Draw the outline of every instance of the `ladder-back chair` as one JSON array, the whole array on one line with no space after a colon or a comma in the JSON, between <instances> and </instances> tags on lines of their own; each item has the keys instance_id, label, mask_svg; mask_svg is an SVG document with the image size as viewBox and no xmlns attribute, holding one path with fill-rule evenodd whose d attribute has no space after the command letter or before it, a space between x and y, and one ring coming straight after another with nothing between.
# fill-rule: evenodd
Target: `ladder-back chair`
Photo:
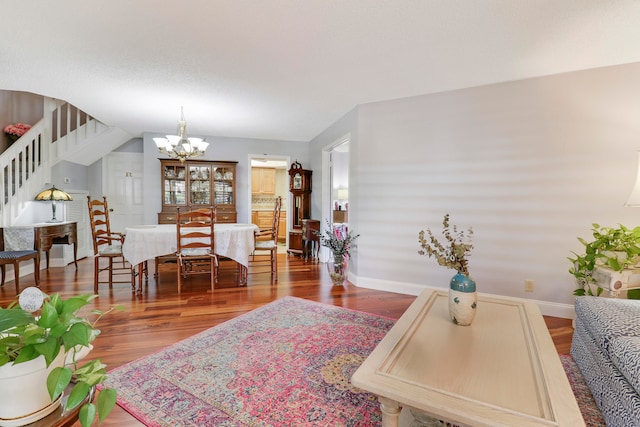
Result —
<instances>
[{"instance_id":1,"label":"ladder-back chair","mask_svg":"<svg viewBox=\"0 0 640 427\"><path fill-rule=\"evenodd\" d=\"M176 252L178 271L178 294L182 291L183 280L189 275L200 274L210 274L210 285L213 292L218 275L218 261L215 251L215 242L214 227L216 216L215 207L183 212L178 208L176 216L177 248Z\"/></svg>"},{"instance_id":2,"label":"ladder-back chair","mask_svg":"<svg viewBox=\"0 0 640 427\"><path fill-rule=\"evenodd\" d=\"M94 293L98 294L98 283L109 283L109 288L113 288L113 283L131 283L132 289L135 289L135 278L132 266L124 259L122 252L122 245L124 242L124 234L117 232L111 232L109 218L109 210L106 196L103 200L93 199L87 195L90 224L92 236L94 255ZM129 275L128 280L114 281L114 275ZM100 273L104 271L108 271L108 281L100 281ZM104 258L108 261L106 266L101 266L101 262Z\"/></svg>"},{"instance_id":3,"label":"ladder-back chair","mask_svg":"<svg viewBox=\"0 0 640 427\"><path fill-rule=\"evenodd\" d=\"M255 266L265 261L261 257L268 256L268 262L270 267L271 277L273 281L277 282L277 249L279 226L282 202L282 198L277 196L275 203L272 221L272 225L270 228L258 230L255 234L255 249L252 258L251 264ZM256 255L261 258L256 259Z\"/></svg>"},{"instance_id":4,"label":"ladder-back chair","mask_svg":"<svg viewBox=\"0 0 640 427\"><path fill-rule=\"evenodd\" d=\"M37 229L33 227L21 226L0 228L0 259L1 281L0 286L3 286L5 282L5 269L7 264L13 265L15 278L16 294L19 294L19 266L21 262L33 259L34 263L34 277L36 286L39 287L40 283L39 277L40 263L40 255L39 238Z\"/></svg>"}]
</instances>

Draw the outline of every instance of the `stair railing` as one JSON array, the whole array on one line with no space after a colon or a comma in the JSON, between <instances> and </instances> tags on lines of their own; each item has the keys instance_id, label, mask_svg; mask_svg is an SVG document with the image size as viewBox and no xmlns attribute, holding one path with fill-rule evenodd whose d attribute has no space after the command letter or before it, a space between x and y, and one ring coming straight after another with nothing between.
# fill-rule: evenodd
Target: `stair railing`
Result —
<instances>
[{"instance_id":1,"label":"stair railing","mask_svg":"<svg viewBox=\"0 0 640 427\"><path fill-rule=\"evenodd\" d=\"M64 159L65 154L76 149L95 134L99 122L70 104L54 99L44 97L44 117L34 125L21 137L7 148L0 156L0 222L3 227L12 225L46 183L51 181L51 167L59 161Z\"/></svg>"},{"instance_id":2,"label":"stair railing","mask_svg":"<svg viewBox=\"0 0 640 427\"><path fill-rule=\"evenodd\" d=\"M93 137L101 131L100 122L71 104L62 102L55 100L50 100L51 124L51 141L50 160L52 165L65 158L66 154L77 150ZM47 109L46 100L45 102L45 112Z\"/></svg>"}]
</instances>

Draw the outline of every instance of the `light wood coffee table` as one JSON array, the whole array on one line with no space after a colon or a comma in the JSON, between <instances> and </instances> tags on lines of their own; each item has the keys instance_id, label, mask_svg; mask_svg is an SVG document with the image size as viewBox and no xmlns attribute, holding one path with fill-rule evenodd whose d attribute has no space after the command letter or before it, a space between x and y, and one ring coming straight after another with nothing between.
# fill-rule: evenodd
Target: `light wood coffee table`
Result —
<instances>
[{"instance_id":1,"label":"light wood coffee table","mask_svg":"<svg viewBox=\"0 0 640 427\"><path fill-rule=\"evenodd\" d=\"M584 426L584 422L558 355L538 307L534 304L515 299L479 297L476 317L471 326L457 326L448 318L447 293L424 290L351 378L353 385L378 396L382 408L383 426L398 426L401 407L413 408L438 419L462 426L547 426Z\"/></svg>"}]
</instances>

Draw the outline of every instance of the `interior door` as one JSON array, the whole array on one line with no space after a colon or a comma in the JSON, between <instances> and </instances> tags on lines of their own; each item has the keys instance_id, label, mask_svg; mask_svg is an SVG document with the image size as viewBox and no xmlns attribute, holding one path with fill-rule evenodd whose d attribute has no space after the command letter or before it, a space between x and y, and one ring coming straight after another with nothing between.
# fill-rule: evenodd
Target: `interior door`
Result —
<instances>
[{"instance_id":1,"label":"interior door","mask_svg":"<svg viewBox=\"0 0 640 427\"><path fill-rule=\"evenodd\" d=\"M103 172L103 188L110 210L109 216L112 232L124 232L126 227L144 223L143 184L143 153L113 152L104 157Z\"/></svg>"}]
</instances>

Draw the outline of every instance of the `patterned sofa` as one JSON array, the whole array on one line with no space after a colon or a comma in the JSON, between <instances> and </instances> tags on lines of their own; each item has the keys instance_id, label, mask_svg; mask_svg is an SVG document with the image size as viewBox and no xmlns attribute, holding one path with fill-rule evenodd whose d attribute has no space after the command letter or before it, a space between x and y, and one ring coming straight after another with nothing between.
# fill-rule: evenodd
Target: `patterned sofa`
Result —
<instances>
[{"instance_id":1,"label":"patterned sofa","mask_svg":"<svg viewBox=\"0 0 640 427\"><path fill-rule=\"evenodd\" d=\"M585 296L575 298L576 321L571 350L571 354L584 377L606 422L608 427L623 427L640 426L640 300L629 300Z\"/></svg>"}]
</instances>

